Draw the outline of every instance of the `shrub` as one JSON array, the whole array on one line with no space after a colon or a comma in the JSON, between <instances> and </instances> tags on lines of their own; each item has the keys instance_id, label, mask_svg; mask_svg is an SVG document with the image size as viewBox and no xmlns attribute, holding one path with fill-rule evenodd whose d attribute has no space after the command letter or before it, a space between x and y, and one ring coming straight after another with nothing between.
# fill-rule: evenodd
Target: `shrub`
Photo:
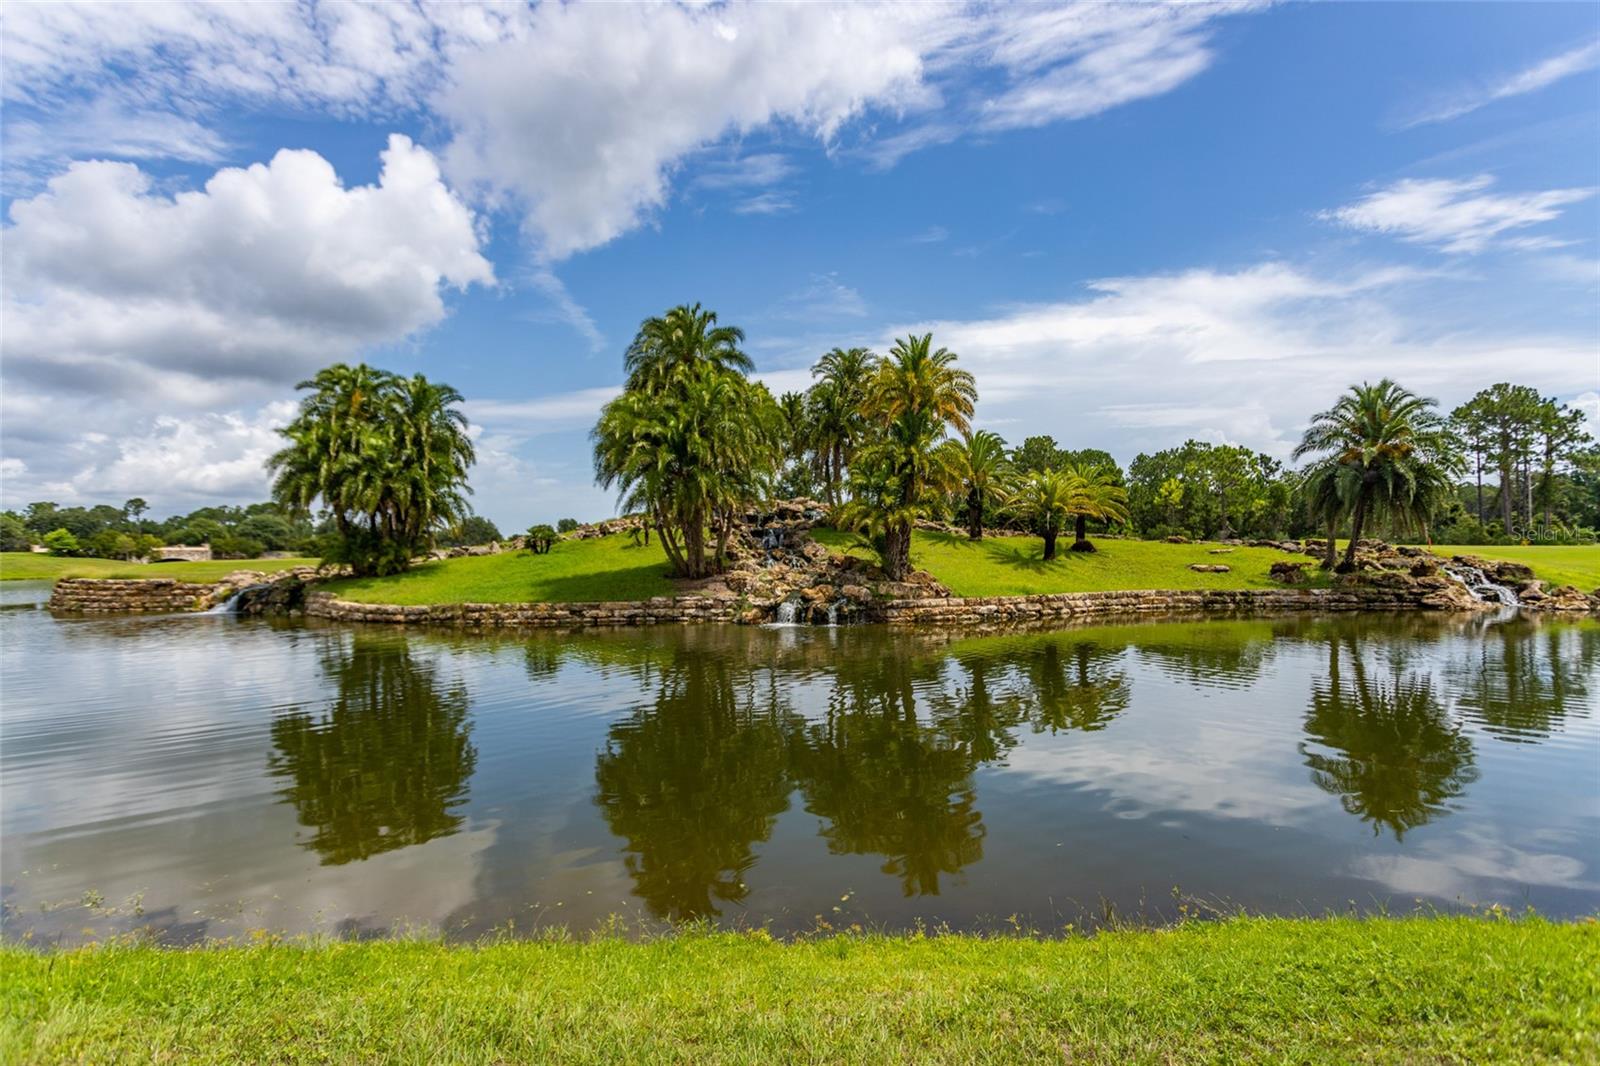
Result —
<instances>
[{"instance_id":1,"label":"shrub","mask_svg":"<svg viewBox=\"0 0 1600 1066\"><path fill-rule=\"evenodd\" d=\"M557 531L548 524L538 524L530 527L526 535L526 545L533 554L546 554L557 538Z\"/></svg>"},{"instance_id":2,"label":"shrub","mask_svg":"<svg viewBox=\"0 0 1600 1066\"><path fill-rule=\"evenodd\" d=\"M61 556L72 556L80 553L81 547L77 537L65 528L60 528L45 534L42 541L52 555Z\"/></svg>"},{"instance_id":3,"label":"shrub","mask_svg":"<svg viewBox=\"0 0 1600 1066\"><path fill-rule=\"evenodd\" d=\"M560 518L556 525L557 531L562 534L573 532L579 528L579 522L574 518Z\"/></svg>"},{"instance_id":4,"label":"shrub","mask_svg":"<svg viewBox=\"0 0 1600 1066\"><path fill-rule=\"evenodd\" d=\"M492 521L480 515L471 515L462 519L448 536L441 538L441 542L447 546L466 545L480 545L498 541L502 539L501 533Z\"/></svg>"}]
</instances>

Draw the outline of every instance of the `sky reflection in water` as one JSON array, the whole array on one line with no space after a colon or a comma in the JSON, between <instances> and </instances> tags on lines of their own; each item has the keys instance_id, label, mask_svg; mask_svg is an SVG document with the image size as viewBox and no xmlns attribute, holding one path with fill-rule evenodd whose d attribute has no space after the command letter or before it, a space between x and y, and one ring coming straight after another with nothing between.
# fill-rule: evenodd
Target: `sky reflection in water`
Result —
<instances>
[{"instance_id":1,"label":"sky reflection in water","mask_svg":"<svg viewBox=\"0 0 1600 1066\"><path fill-rule=\"evenodd\" d=\"M175 942L266 929L364 934L417 924L463 935L556 922L586 929L613 913L644 921L701 917L789 930L827 923L993 927L1013 916L1046 927L1104 911L1171 915L1174 889L1215 902L1288 913L1334 908L1501 902L1567 916L1600 905L1599 626L1524 619L1498 624L1421 616L1154 623L995 636L713 627L535 635L424 633L194 617L61 620L24 608L3 611L3 882L6 935L75 938L149 926Z\"/></svg>"}]
</instances>

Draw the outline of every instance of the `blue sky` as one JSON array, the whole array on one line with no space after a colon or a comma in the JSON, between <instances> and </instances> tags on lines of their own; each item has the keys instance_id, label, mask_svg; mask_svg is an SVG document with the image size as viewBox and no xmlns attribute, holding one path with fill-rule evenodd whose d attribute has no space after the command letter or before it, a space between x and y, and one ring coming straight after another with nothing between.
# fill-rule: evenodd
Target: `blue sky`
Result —
<instances>
[{"instance_id":1,"label":"blue sky","mask_svg":"<svg viewBox=\"0 0 1600 1066\"><path fill-rule=\"evenodd\" d=\"M886 348L897 334L930 329L978 375L980 421L1013 441L1038 432L1122 458L1199 436L1287 455L1307 417L1351 381L1388 375L1449 405L1507 377L1600 413L1600 14L1596 5L656 5L11 5L4 11L4 332L0 344L0 498L112 503L140 494L160 512L264 497L262 466L302 378L328 361L360 359L445 380L463 391L479 443L475 506L502 526L611 513L612 499L592 485L586 431L620 377L621 353L642 317L697 300L747 331L748 349L774 389L802 387L815 356L838 343Z\"/></svg>"}]
</instances>

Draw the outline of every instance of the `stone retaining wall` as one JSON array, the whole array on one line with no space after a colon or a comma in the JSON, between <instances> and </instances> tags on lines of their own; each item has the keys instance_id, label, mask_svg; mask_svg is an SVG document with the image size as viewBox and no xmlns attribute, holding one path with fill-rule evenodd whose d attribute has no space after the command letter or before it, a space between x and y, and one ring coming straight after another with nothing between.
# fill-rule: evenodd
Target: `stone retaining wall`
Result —
<instances>
[{"instance_id":1,"label":"stone retaining wall","mask_svg":"<svg viewBox=\"0 0 1600 1066\"><path fill-rule=\"evenodd\" d=\"M218 585L210 583L191 583L169 578L130 579L64 578L56 581L48 606L53 611L101 613L120 612L163 613L206 610L214 605Z\"/></svg>"},{"instance_id":2,"label":"stone retaining wall","mask_svg":"<svg viewBox=\"0 0 1600 1066\"><path fill-rule=\"evenodd\" d=\"M409 606L363 603L341 600L332 593L312 591L307 595L305 615L347 622L405 624L429 624L474 627L525 627L542 628L736 622L739 607L735 601L699 596L656 597L651 600L578 603L518 603L425 605Z\"/></svg>"},{"instance_id":3,"label":"stone retaining wall","mask_svg":"<svg viewBox=\"0 0 1600 1066\"><path fill-rule=\"evenodd\" d=\"M1004 626L1054 620L1081 620L1100 616L1187 613L1205 614L1460 609L1457 603L1425 593L1400 589L1358 588L1346 589L1179 590L1090 592L1023 596L898 600L880 606L882 619L892 625L963 626Z\"/></svg>"}]
</instances>

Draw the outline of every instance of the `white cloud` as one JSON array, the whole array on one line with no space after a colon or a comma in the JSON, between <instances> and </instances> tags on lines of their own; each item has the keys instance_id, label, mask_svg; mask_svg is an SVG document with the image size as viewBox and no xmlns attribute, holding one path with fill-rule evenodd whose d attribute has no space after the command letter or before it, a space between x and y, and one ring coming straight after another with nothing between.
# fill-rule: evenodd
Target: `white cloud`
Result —
<instances>
[{"instance_id":1,"label":"white cloud","mask_svg":"<svg viewBox=\"0 0 1600 1066\"><path fill-rule=\"evenodd\" d=\"M398 134L390 139L378 185L344 188L329 163L314 152L281 150L269 164L218 171L202 189L169 196L154 191L150 177L131 163L77 163L31 199L13 201L4 235L4 355L8 380L29 382L59 392L174 395L192 387L191 402L211 405L239 383L293 382L305 371L373 344L394 341L439 321L446 313L440 287L493 283L492 268L479 252L472 214L444 185L431 155Z\"/></svg>"},{"instance_id":2,"label":"white cloud","mask_svg":"<svg viewBox=\"0 0 1600 1066\"><path fill-rule=\"evenodd\" d=\"M727 135L753 131L777 122L790 123L825 141L869 105L894 108L912 104L919 92L922 61L913 36L927 9L743 4L701 9L664 5L539 6L528 34L489 45L460 67L436 104L456 132L445 159L453 177L524 208L528 227L548 254L557 258L605 243L647 219L668 197L671 170L678 160Z\"/></svg>"},{"instance_id":3,"label":"white cloud","mask_svg":"<svg viewBox=\"0 0 1600 1066\"><path fill-rule=\"evenodd\" d=\"M4 444L6 457L24 465L6 478L6 498L106 499L125 492L161 501L260 498L267 484L261 463L278 442L271 429L285 421L283 404L259 405L328 361L359 357L367 347L401 340L445 317L442 287L494 283L492 268L480 253L472 214L443 184L433 157L402 136L391 137L377 185L345 188L326 159L309 151L280 151L268 164L218 170L202 189L166 195L133 163L77 163L32 198L13 201L0 258L3 271Z\"/></svg>"},{"instance_id":4,"label":"white cloud","mask_svg":"<svg viewBox=\"0 0 1600 1066\"><path fill-rule=\"evenodd\" d=\"M6 9L5 97L38 113L22 117L39 164L85 155L145 156L166 146L180 159L211 151L202 120L225 103L259 103L367 117L422 111L442 120L449 174L492 201L514 204L546 262L598 246L646 222L668 201L675 180L704 149L747 134L793 129L834 149L845 126L871 112L854 152L887 167L904 154L968 134L1081 118L1175 88L1211 63L1210 28L1217 17L1253 8L1250 4L1011 6L952 4L827 6L738 2L714 5L423 3L16 4ZM756 152L737 171L711 162L697 184L736 193L779 183L789 166L777 153ZM166 129L148 131L134 143L111 122L70 128L54 115L88 97L102 113L144 114L157 104L172 115ZM742 196L741 208L751 214L786 209L795 198L776 193Z\"/></svg>"},{"instance_id":5,"label":"white cloud","mask_svg":"<svg viewBox=\"0 0 1600 1066\"><path fill-rule=\"evenodd\" d=\"M1596 189L1556 189L1527 193L1500 194L1489 191L1496 181L1490 174L1466 179L1404 179L1341 208L1323 212L1321 217L1353 229L1389 234L1409 242L1432 245L1451 253L1476 253L1494 245L1547 248L1559 245L1547 238L1504 238L1506 232L1554 220L1564 207L1594 196Z\"/></svg>"},{"instance_id":6,"label":"white cloud","mask_svg":"<svg viewBox=\"0 0 1600 1066\"><path fill-rule=\"evenodd\" d=\"M1450 120L1469 113L1496 101L1537 91L1565 78L1600 67L1600 40L1595 40L1550 57L1530 67L1492 83L1458 91L1422 108L1401 124L1405 127Z\"/></svg>"},{"instance_id":7,"label":"white cloud","mask_svg":"<svg viewBox=\"0 0 1600 1066\"><path fill-rule=\"evenodd\" d=\"M1019 434L1049 432L1069 446L1104 446L1123 459L1180 442L1186 437L1239 443L1286 458L1308 417L1353 382L1389 376L1450 406L1516 366L1519 381L1562 396L1592 387L1595 354L1592 339L1560 335L1515 335L1441 322L1429 311L1425 286L1460 282L1414 271L1387 269L1328 276L1283 263L1267 263L1231 272L1207 270L1102 280L1091 284L1089 298L1021 307L981 320L923 320L883 332L876 344L881 352L898 336L932 330L936 342L959 353L961 364L977 376L980 423L1023 427Z\"/></svg>"},{"instance_id":8,"label":"white cloud","mask_svg":"<svg viewBox=\"0 0 1600 1066\"><path fill-rule=\"evenodd\" d=\"M767 191L739 202L733 208L734 213L745 215L768 215L786 213L795 209L793 198L784 193Z\"/></svg>"},{"instance_id":9,"label":"white cloud","mask_svg":"<svg viewBox=\"0 0 1600 1066\"><path fill-rule=\"evenodd\" d=\"M1014 75L1013 87L981 106L981 125L993 129L1040 126L1055 121L1085 118L1132 101L1167 93L1210 66L1209 24L1217 15L1242 10L1244 5L1099 5L1030 8L1027 15L1000 24L988 46L994 58Z\"/></svg>"}]
</instances>

